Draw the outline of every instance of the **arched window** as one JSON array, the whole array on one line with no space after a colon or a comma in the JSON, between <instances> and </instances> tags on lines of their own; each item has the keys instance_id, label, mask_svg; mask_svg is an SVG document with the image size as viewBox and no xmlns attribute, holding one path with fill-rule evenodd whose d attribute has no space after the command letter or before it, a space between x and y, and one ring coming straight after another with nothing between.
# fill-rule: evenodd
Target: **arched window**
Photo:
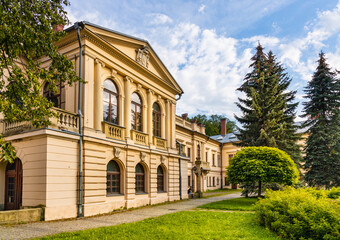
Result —
<instances>
[{"instance_id":1,"label":"arched window","mask_svg":"<svg viewBox=\"0 0 340 240\"><path fill-rule=\"evenodd\" d=\"M198 143L197 148L197 158L200 158L200 145Z\"/></svg>"},{"instance_id":2,"label":"arched window","mask_svg":"<svg viewBox=\"0 0 340 240\"><path fill-rule=\"evenodd\" d=\"M160 166L158 166L157 171L157 192L164 192L165 190L164 181L165 183L164 179L165 175L164 177L164 172L162 167Z\"/></svg>"},{"instance_id":3,"label":"arched window","mask_svg":"<svg viewBox=\"0 0 340 240\"><path fill-rule=\"evenodd\" d=\"M108 79L104 81L103 104L103 118L105 122L114 123L114 124L118 124L118 91L116 86L112 80Z\"/></svg>"},{"instance_id":4,"label":"arched window","mask_svg":"<svg viewBox=\"0 0 340 240\"><path fill-rule=\"evenodd\" d=\"M51 88L50 87L50 83L47 82L44 86L43 92L43 96L53 103L54 107L62 109L65 109L65 85L62 83L56 83L57 92L53 92Z\"/></svg>"},{"instance_id":5,"label":"arched window","mask_svg":"<svg viewBox=\"0 0 340 240\"><path fill-rule=\"evenodd\" d=\"M135 171L136 177L135 181L136 187L136 193L145 193L145 173L144 168L139 162L136 166Z\"/></svg>"},{"instance_id":6,"label":"arched window","mask_svg":"<svg viewBox=\"0 0 340 240\"><path fill-rule=\"evenodd\" d=\"M107 195L114 194L120 194L120 168L116 161L112 160L107 164Z\"/></svg>"},{"instance_id":7,"label":"arched window","mask_svg":"<svg viewBox=\"0 0 340 240\"><path fill-rule=\"evenodd\" d=\"M157 137L161 137L161 111L160 107L158 103L154 103L153 106L153 135Z\"/></svg>"},{"instance_id":8,"label":"arched window","mask_svg":"<svg viewBox=\"0 0 340 240\"><path fill-rule=\"evenodd\" d=\"M132 94L131 99L131 128L138 131L142 131L142 102L140 97L136 92Z\"/></svg>"}]
</instances>

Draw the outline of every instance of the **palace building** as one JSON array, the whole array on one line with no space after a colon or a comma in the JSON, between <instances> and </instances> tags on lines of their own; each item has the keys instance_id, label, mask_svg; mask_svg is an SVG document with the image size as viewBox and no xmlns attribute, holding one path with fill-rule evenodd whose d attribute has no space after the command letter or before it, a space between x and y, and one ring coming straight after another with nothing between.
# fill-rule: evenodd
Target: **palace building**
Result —
<instances>
[{"instance_id":1,"label":"palace building","mask_svg":"<svg viewBox=\"0 0 340 240\"><path fill-rule=\"evenodd\" d=\"M30 122L20 122L8 123L3 118L0 124L0 132L10 141L17 151L17 158L11 165L0 161L0 210L9 210L32 207L44 206L44 220L52 220L108 213L118 209L129 208L188 198L187 191L188 186L192 186L195 192L225 187L225 170L229 160L238 149L231 144L237 140L233 134L226 134L225 127L219 136L207 137L203 125L187 121L187 116L176 116L176 104L183 91L147 41L104 28L88 22L82 22L83 25L78 39L77 31L73 26L65 30L67 34L58 44L60 52L66 55L74 62L77 72L81 71L82 79L87 83L81 85L80 104L82 115L78 114L78 83L72 86L59 84L59 94L51 92L48 84L44 84L42 94L52 101L58 118L52 118L50 126L35 129ZM46 57L44 66L48 66L50 62Z\"/></svg>"}]
</instances>

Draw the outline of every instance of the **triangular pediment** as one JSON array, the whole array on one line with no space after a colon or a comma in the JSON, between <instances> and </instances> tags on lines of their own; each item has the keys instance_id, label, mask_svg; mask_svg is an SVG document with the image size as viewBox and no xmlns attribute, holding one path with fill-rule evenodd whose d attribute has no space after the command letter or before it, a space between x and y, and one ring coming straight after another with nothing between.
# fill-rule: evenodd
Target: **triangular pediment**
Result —
<instances>
[{"instance_id":1,"label":"triangular pediment","mask_svg":"<svg viewBox=\"0 0 340 240\"><path fill-rule=\"evenodd\" d=\"M160 59L147 41L142 39L137 38L130 36L108 29L89 23L84 24L89 30L121 52L125 54L128 57L135 61L135 63L141 66L156 75L173 88L177 89L179 94L182 93L182 90L176 81Z\"/></svg>"}]
</instances>

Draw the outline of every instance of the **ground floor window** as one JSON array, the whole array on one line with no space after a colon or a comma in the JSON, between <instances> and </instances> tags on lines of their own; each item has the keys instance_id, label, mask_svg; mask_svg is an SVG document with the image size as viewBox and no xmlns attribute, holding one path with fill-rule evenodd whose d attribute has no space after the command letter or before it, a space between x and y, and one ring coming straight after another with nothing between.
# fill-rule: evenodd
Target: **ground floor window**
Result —
<instances>
[{"instance_id":1,"label":"ground floor window","mask_svg":"<svg viewBox=\"0 0 340 240\"><path fill-rule=\"evenodd\" d=\"M145 193L145 171L143 166L139 163L136 166L135 171L136 177L135 181L136 189L135 187L136 193Z\"/></svg>"},{"instance_id":2,"label":"ground floor window","mask_svg":"<svg viewBox=\"0 0 340 240\"><path fill-rule=\"evenodd\" d=\"M120 170L119 166L116 161L113 160L109 162L107 166L107 195L114 194L120 194L120 183L121 185L120 178L121 178L120 174Z\"/></svg>"},{"instance_id":3,"label":"ground floor window","mask_svg":"<svg viewBox=\"0 0 340 240\"><path fill-rule=\"evenodd\" d=\"M157 171L157 192L165 192L164 179L165 175L164 174L163 168L160 166L158 166Z\"/></svg>"},{"instance_id":4,"label":"ground floor window","mask_svg":"<svg viewBox=\"0 0 340 240\"><path fill-rule=\"evenodd\" d=\"M5 179L5 209L8 210L12 210L19 209L22 204L22 165L21 160L17 158L18 159L15 159L13 163L8 163L6 168Z\"/></svg>"}]
</instances>

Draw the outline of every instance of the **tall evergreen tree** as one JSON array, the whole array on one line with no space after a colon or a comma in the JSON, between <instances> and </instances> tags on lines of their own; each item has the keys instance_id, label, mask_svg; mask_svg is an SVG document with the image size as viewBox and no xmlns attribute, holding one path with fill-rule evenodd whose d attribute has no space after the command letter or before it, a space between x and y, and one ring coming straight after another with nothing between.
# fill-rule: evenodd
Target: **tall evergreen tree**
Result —
<instances>
[{"instance_id":1,"label":"tall evergreen tree","mask_svg":"<svg viewBox=\"0 0 340 240\"><path fill-rule=\"evenodd\" d=\"M253 63L249 66L253 70L247 74L242 85L238 90L245 93L246 99L239 98L237 105L243 113L243 116L234 116L242 125L237 135L240 140L239 146L261 146L276 147L288 153L296 163L300 161L300 150L297 141L300 137L296 132L298 127L294 124L295 114L297 103L293 103L296 92L287 91L291 80L280 63L278 63L274 55L271 51L266 55L263 51L263 47L259 44L256 49L256 53L252 58Z\"/></svg>"},{"instance_id":2,"label":"tall evergreen tree","mask_svg":"<svg viewBox=\"0 0 340 240\"><path fill-rule=\"evenodd\" d=\"M308 118L304 125L309 128L307 132L309 135L306 142L304 162L305 161L304 167L306 171L305 178L309 185L328 188L332 186L340 186L340 180L340 118L339 114L340 108L340 82L337 77L337 73L332 71L326 62L325 54L322 51L319 55L318 65L312 79L308 84L305 91L308 102L304 103L304 117Z\"/></svg>"}]
</instances>

